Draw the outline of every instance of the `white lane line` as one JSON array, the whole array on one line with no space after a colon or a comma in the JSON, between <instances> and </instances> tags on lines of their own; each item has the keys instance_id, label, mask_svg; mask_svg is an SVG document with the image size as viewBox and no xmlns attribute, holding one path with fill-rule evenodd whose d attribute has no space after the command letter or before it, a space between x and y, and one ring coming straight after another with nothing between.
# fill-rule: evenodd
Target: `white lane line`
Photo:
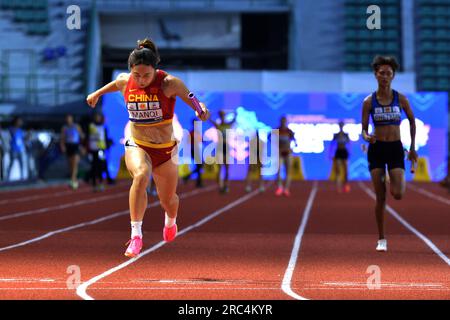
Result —
<instances>
[{"instance_id":1,"label":"white lane line","mask_svg":"<svg viewBox=\"0 0 450 320\"><path fill-rule=\"evenodd\" d=\"M422 188L418 187L415 186L410 183L406 185L408 186L407 187L417 192L427 196L433 199L441 202L445 204L450 205L450 199L447 199L441 196L437 195Z\"/></svg>"},{"instance_id":2,"label":"white lane line","mask_svg":"<svg viewBox=\"0 0 450 320\"><path fill-rule=\"evenodd\" d=\"M237 287L229 288L207 287L121 287L99 288L91 288L92 291L99 291L103 290L108 291L115 290L120 291L137 291L141 290L154 291L167 291L171 290L176 291L191 290L224 291L232 291L236 290L249 291L260 291L264 290L269 291L279 291L279 286L274 287ZM49 288L41 287L28 287L16 288L12 287L10 288L0 288L0 291L30 291L37 290L41 291L64 290L70 291L74 290L66 287L54 287L56 288L48 287ZM375 289L369 290L375 293L382 291L421 291L450 291L448 288L384 288L380 289ZM294 288L292 289L313 290L330 290L330 288L318 287L303 287L301 288ZM367 291L367 288L342 288L336 287L331 290L352 290Z\"/></svg>"},{"instance_id":3,"label":"white lane line","mask_svg":"<svg viewBox=\"0 0 450 320\"><path fill-rule=\"evenodd\" d=\"M294 244L288 266L285 272L281 287L283 292L297 300L308 300L308 299L297 294L292 290L291 285L292 278L293 274L297 261L300 250L302 238L306 227L314 200L318 189L318 184L316 180L314 183L304 211L300 227L295 238Z\"/></svg>"},{"instance_id":4,"label":"white lane line","mask_svg":"<svg viewBox=\"0 0 450 320\"><path fill-rule=\"evenodd\" d=\"M13 186L15 185L7 186L2 186L0 189L0 194L14 193L21 192L36 190L49 189L50 192L53 189L55 189L68 184L63 182L62 182L58 182L54 184L46 184L30 186L31 185L19 185Z\"/></svg>"},{"instance_id":5,"label":"white lane line","mask_svg":"<svg viewBox=\"0 0 450 320\"><path fill-rule=\"evenodd\" d=\"M56 282L56 280L54 279L45 278L43 279L22 278L0 278L0 283L5 282L24 282L28 283L43 282Z\"/></svg>"},{"instance_id":6,"label":"white lane line","mask_svg":"<svg viewBox=\"0 0 450 320\"><path fill-rule=\"evenodd\" d=\"M89 289L93 291L98 290L133 290L131 291L148 290L154 291L169 290L179 291L186 290L209 290L207 291L216 290L230 291L237 290L250 290L254 291L263 290L268 290L279 291L279 287L278 286L274 287L237 287L229 288L207 287L121 287L99 288L95 288ZM53 287L43 288L39 287L35 288L31 287L27 288L26 286L21 288L0 288L0 290L16 291L20 291L22 290L26 291L39 290L73 290L66 287L59 287L51 288Z\"/></svg>"},{"instance_id":7,"label":"white lane line","mask_svg":"<svg viewBox=\"0 0 450 320\"><path fill-rule=\"evenodd\" d=\"M439 288L445 288L445 285L441 283L412 283L404 282L406 283L388 282L383 282L379 284L383 288ZM318 286L322 286L343 287L341 288L350 287L362 287L367 289L367 282L323 282Z\"/></svg>"},{"instance_id":8,"label":"white lane line","mask_svg":"<svg viewBox=\"0 0 450 320\"><path fill-rule=\"evenodd\" d=\"M126 267L147 255L148 254L155 251L160 248L166 244L167 242L161 241L150 248L144 251L137 257L131 259L94 277L78 286L76 292L78 296L85 300L94 300L94 298L87 294L86 290L93 284L102 279ZM250 193L215 211L196 223L187 227L180 231L177 237L179 237L213 219L224 212L229 210L238 205L248 200L260 192L256 190Z\"/></svg>"},{"instance_id":9,"label":"white lane line","mask_svg":"<svg viewBox=\"0 0 450 320\"><path fill-rule=\"evenodd\" d=\"M17 198L1 200L0 205L6 204L23 202L41 199L58 197L61 196L73 194L74 195L78 195L84 193L92 189L86 188L85 189L77 191L70 190L53 193L49 193L38 195L29 196Z\"/></svg>"},{"instance_id":10,"label":"white lane line","mask_svg":"<svg viewBox=\"0 0 450 320\"><path fill-rule=\"evenodd\" d=\"M371 289L359 287L358 288L350 287L335 287L331 288L321 287L304 287L306 288L302 288L302 290L325 290L327 291L334 290L351 291L349 290L358 291L363 291L366 293L368 291L373 293L390 291L407 292L407 291L412 292L416 292L418 291L420 293L424 291L450 291L450 289L446 288L395 288L387 287L389 288Z\"/></svg>"},{"instance_id":11,"label":"white lane line","mask_svg":"<svg viewBox=\"0 0 450 320\"><path fill-rule=\"evenodd\" d=\"M71 194L75 194L74 191L63 191L65 192L60 192L49 194L38 195L21 198L10 199L2 200L0 201L0 205L1 205L24 202L41 199L58 197L67 195ZM77 193L77 195L83 193L84 193L88 190L82 190Z\"/></svg>"},{"instance_id":12,"label":"white lane line","mask_svg":"<svg viewBox=\"0 0 450 320\"><path fill-rule=\"evenodd\" d=\"M70 231L84 227L92 225L105 221L110 220L123 215L129 214L129 209L120 211L104 217L74 225L64 228L55 230L47 233L35 238L12 245L0 248L0 252L6 251L12 249L24 246L29 244L34 243L58 234ZM204 189L191 191L180 195L180 199L186 198L194 195L212 190L216 188L214 185L210 187ZM160 202L156 200L156 202L149 204L147 208L158 206Z\"/></svg>"},{"instance_id":13,"label":"white lane line","mask_svg":"<svg viewBox=\"0 0 450 320\"><path fill-rule=\"evenodd\" d=\"M84 193L91 192L93 191L90 187L86 187L75 191L73 190L62 191L54 193L50 192L53 190L51 190L47 193L36 195L28 196L17 198L1 200L0 205L6 204L23 202L35 200L49 198L53 198L68 195L72 195L77 196ZM108 188L108 190L112 190L122 186L122 184L116 186ZM65 185L60 187L60 188L64 188ZM69 188L68 185L67 188Z\"/></svg>"},{"instance_id":14,"label":"white lane line","mask_svg":"<svg viewBox=\"0 0 450 320\"><path fill-rule=\"evenodd\" d=\"M47 207L42 208L38 209L24 211L11 214L10 215L0 216L0 221L8 220L21 217L26 216L44 213L70 208L77 206L80 206L88 204L96 203L102 201L128 196L128 191L124 190L113 194L107 195L100 197L96 197L88 199L72 202L67 203L55 206Z\"/></svg>"},{"instance_id":15,"label":"white lane line","mask_svg":"<svg viewBox=\"0 0 450 320\"><path fill-rule=\"evenodd\" d=\"M448 265L450 266L450 260L433 242L415 228L404 219L393 209L388 205L386 205L386 210L395 218L402 224L419 238L435 253ZM373 199L376 200L376 196L374 192L363 184L362 182L359 182L359 186Z\"/></svg>"}]
</instances>

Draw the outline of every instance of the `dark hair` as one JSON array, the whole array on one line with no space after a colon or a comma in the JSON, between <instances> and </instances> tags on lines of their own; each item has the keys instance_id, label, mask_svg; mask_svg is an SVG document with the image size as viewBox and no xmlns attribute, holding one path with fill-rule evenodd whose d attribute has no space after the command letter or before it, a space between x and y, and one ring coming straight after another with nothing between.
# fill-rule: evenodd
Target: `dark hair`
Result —
<instances>
[{"instance_id":1,"label":"dark hair","mask_svg":"<svg viewBox=\"0 0 450 320\"><path fill-rule=\"evenodd\" d=\"M390 65L395 75L396 71L401 67L395 58L396 57L390 56L382 56L378 55L376 56L375 56L372 62L371 66L374 72L377 72L380 66L383 65Z\"/></svg>"},{"instance_id":2,"label":"dark hair","mask_svg":"<svg viewBox=\"0 0 450 320\"><path fill-rule=\"evenodd\" d=\"M160 61L160 57L156 46L154 42L147 38L143 40L138 40L138 46L130 54L128 60L128 65L129 71L134 66L142 64L151 66L154 68L156 68Z\"/></svg>"},{"instance_id":3,"label":"dark hair","mask_svg":"<svg viewBox=\"0 0 450 320\"><path fill-rule=\"evenodd\" d=\"M12 120L12 124L15 126L20 122L18 121L22 121L22 120L20 116L14 116Z\"/></svg>"}]
</instances>

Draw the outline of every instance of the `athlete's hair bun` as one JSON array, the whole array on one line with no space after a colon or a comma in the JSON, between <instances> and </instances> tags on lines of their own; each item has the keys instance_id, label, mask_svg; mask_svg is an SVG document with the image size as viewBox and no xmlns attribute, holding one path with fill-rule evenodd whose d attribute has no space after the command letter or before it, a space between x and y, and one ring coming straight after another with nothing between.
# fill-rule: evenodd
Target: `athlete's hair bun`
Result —
<instances>
[{"instance_id":1,"label":"athlete's hair bun","mask_svg":"<svg viewBox=\"0 0 450 320\"><path fill-rule=\"evenodd\" d=\"M156 52L157 50L155 43L151 40L147 38L143 39L145 40L139 40L137 41L139 49L144 48L150 49L151 51Z\"/></svg>"},{"instance_id":2,"label":"athlete's hair bun","mask_svg":"<svg viewBox=\"0 0 450 320\"><path fill-rule=\"evenodd\" d=\"M130 70L133 66L141 64L150 65L155 68L160 62L160 58L158 50L155 44L152 40L146 38L143 40L137 40L137 48L133 50L130 54L128 62L128 66Z\"/></svg>"}]
</instances>

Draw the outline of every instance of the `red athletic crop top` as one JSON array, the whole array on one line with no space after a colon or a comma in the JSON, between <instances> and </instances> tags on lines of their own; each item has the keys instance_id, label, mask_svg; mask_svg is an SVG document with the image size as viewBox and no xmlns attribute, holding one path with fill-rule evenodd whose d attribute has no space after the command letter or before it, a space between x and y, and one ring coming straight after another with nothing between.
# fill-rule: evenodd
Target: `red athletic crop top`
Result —
<instances>
[{"instance_id":1,"label":"red athletic crop top","mask_svg":"<svg viewBox=\"0 0 450 320\"><path fill-rule=\"evenodd\" d=\"M164 95L161 85L167 73L162 70L156 70L156 79L148 86L144 88L139 88L131 75L124 93L125 101L130 121L140 125L153 125L171 122L174 114L175 98L169 98Z\"/></svg>"}]
</instances>

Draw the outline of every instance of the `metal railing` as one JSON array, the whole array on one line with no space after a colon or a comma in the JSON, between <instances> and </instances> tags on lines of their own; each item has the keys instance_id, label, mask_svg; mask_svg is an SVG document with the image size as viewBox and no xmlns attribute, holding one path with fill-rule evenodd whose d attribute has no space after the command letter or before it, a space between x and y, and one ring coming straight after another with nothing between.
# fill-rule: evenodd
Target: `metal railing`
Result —
<instances>
[{"instance_id":1,"label":"metal railing","mask_svg":"<svg viewBox=\"0 0 450 320\"><path fill-rule=\"evenodd\" d=\"M51 105L58 105L69 101L66 96L76 94L73 90L64 88L64 80L71 79L74 75L62 73L51 75L39 73L38 63L38 55L35 50L29 49L1 49L0 72L0 102L21 101L25 101L31 105L38 105L42 104ZM82 87L79 94L84 93ZM17 69L21 65L25 67ZM17 61L23 61L18 64Z\"/></svg>"},{"instance_id":2,"label":"metal railing","mask_svg":"<svg viewBox=\"0 0 450 320\"><path fill-rule=\"evenodd\" d=\"M61 84L63 80L67 80L70 76L69 74L46 75L38 74L2 74L0 77L0 102L2 101L6 102L16 100L26 101L28 103L32 105L38 105L42 104L51 105L58 105L65 102L68 102L67 95L77 93L72 90L63 88ZM25 85L18 85L18 81ZM83 94L82 90L80 90L80 94Z\"/></svg>"},{"instance_id":3,"label":"metal railing","mask_svg":"<svg viewBox=\"0 0 450 320\"><path fill-rule=\"evenodd\" d=\"M159 0L96 0L94 2L98 9L134 9L138 10L147 9L160 9L158 10L167 9L173 10L192 9L233 9L236 11L252 9L259 10L287 7L289 4L289 0L167 0L163 1Z\"/></svg>"}]
</instances>

